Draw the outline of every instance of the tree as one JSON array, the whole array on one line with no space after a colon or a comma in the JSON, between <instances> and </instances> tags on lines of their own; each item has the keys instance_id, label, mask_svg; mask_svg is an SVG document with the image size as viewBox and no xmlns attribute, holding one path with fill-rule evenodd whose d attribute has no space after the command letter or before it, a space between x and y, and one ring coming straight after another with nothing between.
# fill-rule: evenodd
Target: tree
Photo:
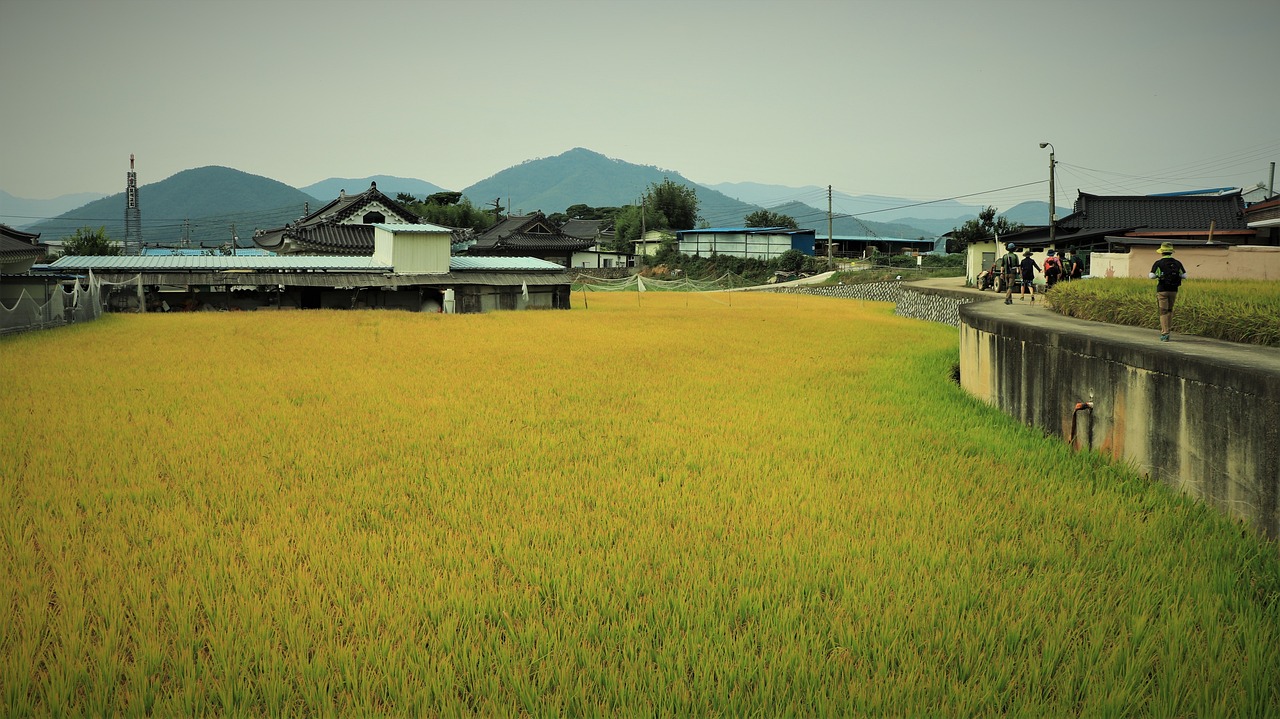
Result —
<instances>
[{"instance_id":1,"label":"tree","mask_svg":"<svg viewBox=\"0 0 1280 719\"><path fill-rule=\"evenodd\" d=\"M401 192L396 194L396 201L405 205L410 205L418 201L412 194L410 194Z\"/></svg>"},{"instance_id":2,"label":"tree","mask_svg":"<svg viewBox=\"0 0 1280 719\"><path fill-rule=\"evenodd\" d=\"M63 247L64 255L83 256L115 256L121 254L121 246L105 234L105 227L101 227L95 231L88 227L83 227L76 230L74 235L63 238Z\"/></svg>"},{"instance_id":3,"label":"tree","mask_svg":"<svg viewBox=\"0 0 1280 719\"><path fill-rule=\"evenodd\" d=\"M662 184L652 183L646 193L644 205L655 209L665 218L666 224L661 229L686 230L693 229L697 226L699 203L695 190L691 187L673 182L665 178Z\"/></svg>"},{"instance_id":4,"label":"tree","mask_svg":"<svg viewBox=\"0 0 1280 719\"><path fill-rule=\"evenodd\" d=\"M997 209L989 205L980 211L977 218L968 220L958 228L954 228L947 242L947 252L957 252L962 250L963 246L995 237L999 235L1006 235L1022 230L1024 225L1010 221L1002 215L997 216Z\"/></svg>"},{"instance_id":5,"label":"tree","mask_svg":"<svg viewBox=\"0 0 1280 719\"><path fill-rule=\"evenodd\" d=\"M641 239L643 231L667 228L669 223L666 217L659 210L647 204L643 206L643 223L641 217L642 206L627 206L620 209L614 219L614 229L615 235L614 250L630 252L634 241Z\"/></svg>"},{"instance_id":6,"label":"tree","mask_svg":"<svg viewBox=\"0 0 1280 719\"><path fill-rule=\"evenodd\" d=\"M790 216L762 209L747 215L744 219L745 227L785 227L791 229L799 229L796 220Z\"/></svg>"},{"instance_id":7,"label":"tree","mask_svg":"<svg viewBox=\"0 0 1280 719\"><path fill-rule=\"evenodd\" d=\"M442 192L428 196L425 201L416 201L406 206L425 222L452 228L470 228L480 232L495 224L492 212L475 206L459 192Z\"/></svg>"}]
</instances>

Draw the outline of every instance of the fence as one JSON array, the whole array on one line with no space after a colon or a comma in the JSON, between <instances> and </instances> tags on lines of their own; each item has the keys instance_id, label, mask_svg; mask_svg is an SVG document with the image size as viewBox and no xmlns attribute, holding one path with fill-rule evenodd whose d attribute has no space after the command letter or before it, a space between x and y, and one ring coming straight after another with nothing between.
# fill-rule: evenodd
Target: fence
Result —
<instances>
[{"instance_id":1,"label":"fence","mask_svg":"<svg viewBox=\"0 0 1280 719\"><path fill-rule=\"evenodd\" d=\"M55 283L46 301L36 300L24 286L12 304L0 299L0 335L14 334L29 331L57 327L98 318L102 312L102 283L91 275L86 282L76 281L67 286Z\"/></svg>"}]
</instances>

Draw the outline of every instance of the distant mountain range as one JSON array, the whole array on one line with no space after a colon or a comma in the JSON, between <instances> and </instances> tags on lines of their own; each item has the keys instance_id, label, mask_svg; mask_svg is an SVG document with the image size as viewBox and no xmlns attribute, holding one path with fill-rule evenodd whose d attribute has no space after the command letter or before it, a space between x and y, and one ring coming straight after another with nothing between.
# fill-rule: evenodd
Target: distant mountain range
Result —
<instances>
[{"instance_id":1,"label":"distant mountain range","mask_svg":"<svg viewBox=\"0 0 1280 719\"><path fill-rule=\"evenodd\" d=\"M635 203L650 185L669 180L692 187L698 195L702 220L714 227L741 226L746 215L763 208L792 216L803 227L827 233L826 188L810 186L800 188L756 183L724 183L709 187L692 182L675 171L628 163L580 147L556 156L525 161L461 190L475 205L487 205L498 199L513 214L561 212L575 203L601 208ZM389 197L403 192L420 198L446 189L424 180L381 175L359 178L330 178L299 189L274 180L225 167L212 166L182 171L166 179L139 187L143 241L150 244L223 245L235 233L243 247L248 245L255 229L277 228L336 198L341 191L353 194L366 190L372 181ZM834 233L915 239L940 235L975 217L980 207L948 201L927 204L902 198L834 194ZM88 201L49 220L28 224L5 222L52 239L66 237L81 227L104 227L112 238L124 239L124 194L103 197L90 194L58 198L65 203L88 197ZM1028 224L1047 224L1047 203L1027 201L1003 213L1011 219ZM26 209L6 194L0 193L0 214L30 217L55 216L55 212ZM1059 217L1069 211L1059 207Z\"/></svg>"},{"instance_id":2,"label":"distant mountain range","mask_svg":"<svg viewBox=\"0 0 1280 719\"><path fill-rule=\"evenodd\" d=\"M445 190L437 185L423 180L383 175L378 175L358 179L346 178L330 178L298 189L325 204L338 197L341 191L345 191L349 194L357 194L368 189L371 183L377 182L378 190L392 198L401 193L412 195L420 199Z\"/></svg>"},{"instance_id":3,"label":"distant mountain range","mask_svg":"<svg viewBox=\"0 0 1280 719\"><path fill-rule=\"evenodd\" d=\"M303 216L308 204L316 210L316 199L301 191L277 181L225 167L211 166L182 171L160 182L140 186L138 190L142 240L149 244L179 244L185 241L193 245L219 245L231 241L234 231L242 246L248 246L254 230L277 227ZM43 239L58 239L72 234L80 227L104 227L108 236L117 240L125 239L124 215L125 193L118 193L89 203L55 218L32 225L28 231L41 233Z\"/></svg>"},{"instance_id":4,"label":"distant mountain range","mask_svg":"<svg viewBox=\"0 0 1280 719\"><path fill-rule=\"evenodd\" d=\"M99 193L82 193L70 194L50 199L31 199L19 198L0 190L0 224L5 224L15 228L22 229L37 223L46 218L56 217L105 196Z\"/></svg>"}]
</instances>

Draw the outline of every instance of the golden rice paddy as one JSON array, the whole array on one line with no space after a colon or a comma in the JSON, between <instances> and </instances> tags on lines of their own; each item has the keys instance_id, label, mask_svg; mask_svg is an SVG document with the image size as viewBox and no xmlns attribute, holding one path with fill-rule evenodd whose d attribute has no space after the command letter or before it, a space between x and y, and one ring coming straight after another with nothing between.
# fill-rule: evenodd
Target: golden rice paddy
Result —
<instances>
[{"instance_id":1,"label":"golden rice paddy","mask_svg":"<svg viewBox=\"0 0 1280 719\"><path fill-rule=\"evenodd\" d=\"M797 295L594 294L572 311L450 316L368 311L109 316L90 324L0 340L0 530L4 543L0 621L0 707L5 715L785 715L1266 715L1280 706L1280 564L1275 549L1214 512L1092 454L1077 454L967 397L947 376L957 354L955 329L894 317L889 305Z\"/></svg>"}]
</instances>

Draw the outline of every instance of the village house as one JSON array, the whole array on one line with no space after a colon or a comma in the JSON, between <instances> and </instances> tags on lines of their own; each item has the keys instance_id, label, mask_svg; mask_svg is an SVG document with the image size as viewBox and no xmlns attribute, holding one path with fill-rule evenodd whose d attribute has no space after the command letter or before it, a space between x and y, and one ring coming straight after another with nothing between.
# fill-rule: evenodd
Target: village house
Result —
<instances>
[{"instance_id":1,"label":"village house","mask_svg":"<svg viewBox=\"0 0 1280 719\"><path fill-rule=\"evenodd\" d=\"M482 232L465 244L465 255L473 257L532 257L559 264L563 268L571 267L574 253L583 251L596 245L597 241L593 238L576 237L566 234L539 211L529 215L514 215L506 217Z\"/></svg>"},{"instance_id":2,"label":"village house","mask_svg":"<svg viewBox=\"0 0 1280 719\"><path fill-rule=\"evenodd\" d=\"M1041 267L1048 249L1077 251L1088 256L1088 273L1097 276L1145 277L1156 256L1155 248L1166 241L1177 247L1179 258L1197 278L1280 278L1280 248L1272 244L1260 244L1256 229L1248 223L1244 204L1239 191L1209 195L1181 194L1133 196L1105 196L1080 192L1072 212L1056 224L1055 242L1049 243L1049 226L1036 226L999 238L999 248L995 239L970 244L966 249L967 273L970 283L1005 252L1003 245L1012 241L1020 255L1028 249Z\"/></svg>"},{"instance_id":3,"label":"village house","mask_svg":"<svg viewBox=\"0 0 1280 719\"><path fill-rule=\"evenodd\" d=\"M377 308L468 313L502 309L569 308L571 278L562 265L529 256L453 257L451 250L458 235L454 229L426 223L372 186L366 192L350 196L343 192L337 199L296 222L254 234L255 245L276 254L251 256L236 255L93 257L63 257L49 266L53 272L94 273L99 281L124 284L109 300L116 310L155 310L354 309Z\"/></svg>"},{"instance_id":4,"label":"village house","mask_svg":"<svg viewBox=\"0 0 1280 719\"><path fill-rule=\"evenodd\" d=\"M676 233L680 252L687 255L708 257L714 254L737 257L767 260L775 259L790 250L796 250L813 257L815 249L815 231L810 229L792 229L784 227L726 227L685 230Z\"/></svg>"}]
</instances>

